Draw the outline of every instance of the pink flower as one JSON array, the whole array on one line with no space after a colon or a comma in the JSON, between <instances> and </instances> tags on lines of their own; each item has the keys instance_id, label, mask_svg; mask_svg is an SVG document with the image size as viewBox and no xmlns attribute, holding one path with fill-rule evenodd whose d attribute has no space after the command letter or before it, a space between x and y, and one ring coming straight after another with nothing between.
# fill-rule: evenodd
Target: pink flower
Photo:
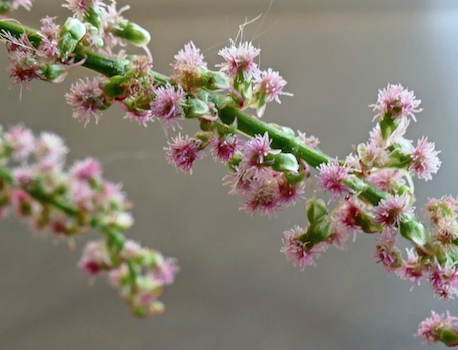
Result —
<instances>
[{"instance_id":1,"label":"pink flower","mask_svg":"<svg viewBox=\"0 0 458 350\"><path fill-rule=\"evenodd\" d=\"M425 212L425 217L430 219L435 225L439 225L442 220L455 220L457 216L456 212L458 209L458 200L449 195L445 195L439 199L429 198L427 203L424 208Z\"/></svg>"},{"instance_id":2,"label":"pink flower","mask_svg":"<svg viewBox=\"0 0 458 350\"><path fill-rule=\"evenodd\" d=\"M240 209L252 214L254 216L257 211L262 215L267 215L270 217L276 213L281 207L281 203L278 182L273 177L272 179L263 181L251 181L249 190L242 194L246 201L244 205Z\"/></svg>"},{"instance_id":3,"label":"pink flower","mask_svg":"<svg viewBox=\"0 0 458 350\"><path fill-rule=\"evenodd\" d=\"M307 137L305 131L304 133L298 130L297 132L298 134L297 139L298 139L307 146L313 148L317 148L317 147L320 142L318 138L312 135L312 136Z\"/></svg>"},{"instance_id":4,"label":"pink flower","mask_svg":"<svg viewBox=\"0 0 458 350\"><path fill-rule=\"evenodd\" d=\"M161 121L166 133L169 126L174 130L175 130L174 124L178 125L178 120L184 119L183 107L185 103L186 94L180 84L176 88L168 83L165 87L160 87L154 90L155 96L154 100L150 103L153 119L157 119Z\"/></svg>"},{"instance_id":5,"label":"pink flower","mask_svg":"<svg viewBox=\"0 0 458 350\"><path fill-rule=\"evenodd\" d=\"M332 191L333 192L332 196L330 200L334 200L337 195L351 190L344 182L350 179L349 171L350 173L351 169L347 166L341 166L336 158L326 163L322 163L317 169L321 174L317 175L319 182L324 190Z\"/></svg>"},{"instance_id":6,"label":"pink flower","mask_svg":"<svg viewBox=\"0 0 458 350\"><path fill-rule=\"evenodd\" d=\"M176 263L176 259L172 258L166 258L164 259L162 255L158 254L156 257L157 261L157 266L153 269L152 274L153 278L162 285L169 285L173 283L175 278L176 274L180 269Z\"/></svg>"},{"instance_id":7,"label":"pink flower","mask_svg":"<svg viewBox=\"0 0 458 350\"><path fill-rule=\"evenodd\" d=\"M68 149L63 140L60 136L54 133L48 132L42 132L36 144L35 153L35 158L40 161L47 160L59 161L63 160L68 152Z\"/></svg>"},{"instance_id":8,"label":"pink flower","mask_svg":"<svg viewBox=\"0 0 458 350\"><path fill-rule=\"evenodd\" d=\"M447 261L443 267L436 260L433 267L430 273L429 278L431 284L431 288L435 294L442 298L446 301L451 298L453 299L455 295L458 295L458 271L456 265L451 263L452 262Z\"/></svg>"},{"instance_id":9,"label":"pink flower","mask_svg":"<svg viewBox=\"0 0 458 350\"><path fill-rule=\"evenodd\" d=\"M412 216L414 208L409 205L411 198L408 194L396 195L389 195L387 199L382 199L374 209L375 221L378 224L382 224L387 226L392 225L399 225L401 219L401 215L405 214Z\"/></svg>"},{"instance_id":10,"label":"pink flower","mask_svg":"<svg viewBox=\"0 0 458 350\"><path fill-rule=\"evenodd\" d=\"M408 167L408 170L412 171L416 176L427 181L432 179L432 174L436 174L441 164L441 162L437 156L441 152L435 150L435 144L431 142L427 142L427 138L423 136L418 142L416 148L409 152L411 157L411 161Z\"/></svg>"},{"instance_id":11,"label":"pink flower","mask_svg":"<svg viewBox=\"0 0 458 350\"><path fill-rule=\"evenodd\" d=\"M222 48L218 53L226 62L218 65L215 67L221 67L221 70L225 72L232 78L234 78L238 75L242 75L245 81L250 81L254 74L258 71L258 67L254 60L259 54L261 50L254 47L251 42L247 42L238 44L238 48L233 42L229 47Z\"/></svg>"},{"instance_id":12,"label":"pink flower","mask_svg":"<svg viewBox=\"0 0 458 350\"><path fill-rule=\"evenodd\" d=\"M174 164L178 168L179 168L186 173L192 174L192 166L195 161L202 158L204 155L204 151L200 149L202 142L201 140L186 135L184 139L180 134L176 138L172 138L172 142L169 142L169 147L163 147L166 152L166 158L169 164Z\"/></svg>"},{"instance_id":13,"label":"pink flower","mask_svg":"<svg viewBox=\"0 0 458 350\"><path fill-rule=\"evenodd\" d=\"M250 137L248 141L244 145L242 150L243 154L243 159L249 161L253 165L259 165L263 163L265 158L268 154L272 152L272 150L270 146L272 142L267 132L263 136L259 135L255 135L254 137Z\"/></svg>"},{"instance_id":14,"label":"pink flower","mask_svg":"<svg viewBox=\"0 0 458 350\"><path fill-rule=\"evenodd\" d=\"M102 169L100 163L94 158L89 157L81 161L76 161L72 167L70 168L69 173L71 175L75 178L82 181L88 181L92 179L100 178L102 174Z\"/></svg>"},{"instance_id":15,"label":"pink flower","mask_svg":"<svg viewBox=\"0 0 458 350\"><path fill-rule=\"evenodd\" d=\"M83 20L86 14L87 15L88 14L88 10L92 8L92 9L96 9L102 6L104 4L99 0L66 0L68 4L65 4L61 6L68 8L70 11L74 12L75 16L80 20Z\"/></svg>"},{"instance_id":16,"label":"pink flower","mask_svg":"<svg viewBox=\"0 0 458 350\"><path fill-rule=\"evenodd\" d=\"M7 146L11 148L13 153L13 157L17 160L21 160L26 158L35 150L36 140L31 130L20 124L15 126L9 127L8 131L3 136L5 142Z\"/></svg>"},{"instance_id":17,"label":"pink flower","mask_svg":"<svg viewBox=\"0 0 458 350\"><path fill-rule=\"evenodd\" d=\"M374 108L372 110L380 112L374 117L373 121L377 118L383 119L385 114L390 114L392 119L405 118L409 116L416 122L416 119L414 114L423 111L417 108L420 104L422 100L416 100L413 91L409 91L400 85L388 84L387 88L379 90L377 103L369 106Z\"/></svg>"},{"instance_id":18,"label":"pink flower","mask_svg":"<svg viewBox=\"0 0 458 350\"><path fill-rule=\"evenodd\" d=\"M307 248L307 243L302 242L298 238L306 232L298 226L294 226L293 229L284 232L283 245L280 251L286 255L288 260L293 260L293 266L299 266L302 272L306 266L311 265L316 266L315 259L319 258L322 252L326 251L329 246L329 244L325 242L321 242L315 245L310 249Z\"/></svg>"},{"instance_id":19,"label":"pink flower","mask_svg":"<svg viewBox=\"0 0 458 350\"><path fill-rule=\"evenodd\" d=\"M17 9L21 6L25 8L26 10L30 11L32 7L32 2L29 0L12 0L11 4L12 10L16 10Z\"/></svg>"},{"instance_id":20,"label":"pink flower","mask_svg":"<svg viewBox=\"0 0 458 350\"><path fill-rule=\"evenodd\" d=\"M369 183L383 191L390 193L399 185L403 185L405 182L403 178L403 174L399 171L392 169L385 169L369 175L367 179Z\"/></svg>"},{"instance_id":21,"label":"pink flower","mask_svg":"<svg viewBox=\"0 0 458 350\"><path fill-rule=\"evenodd\" d=\"M372 255L371 259L377 260L376 263L383 263L384 267L388 274L392 271L396 271L398 269L403 266L403 259L401 251L396 247L395 243L395 239L393 233L388 231L389 232L385 232L383 236L378 237L379 242L376 246L376 251Z\"/></svg>"},{"instance_id":22,"label":"pink flower","mask_svg":"<svg viewBox=\"0 0 458 350\"><path fill-rule=\"evenodd\" d=\"M122 251L121 250L120 254L124 259L132 260L130 259L137 259L143 256L144 251L140 244L138 242L131 240L127 240L124 244Z\"/></svg>"},{"instance_id":23,"label":"pink flower","mask_svg":"<svg viewBox=\"0 0 458 350\"><path fill-rule=\"evenodd\" d=\"M179 83L187 90L193 87L197 84L199 86L198 81L202 73L206 68L207 64L204 60L204 56L200 53L200 49L196 48L196 47L192 41L185 45L183 49L179 51L177 55L174 56L175 62L171 64L173 73L172 78Z\"/></svg>"},{"instance_id":24,"label":"pink flower","mask_svg":"<svg viewBox=\"0 0 458 350\"><path fill-rule=\"evenodd\" d=\"M213 138L210 142L213 147L211 150L212 155L213 155L215 160L218 160L224 163L230 161L236 152L240 150L242 146L242 141L235 135L230 134L223 137L217 137Z\"/></svg>"},{"instance_id":25,"label":"pink flower","mask_svg":"<svg viewBox=\"0 0 458 350\"><path fill-rule=\"evenodd\" d=\"M411 280L412 284L411 291L416 283L420 286L420 280L426 275L427 271L425 265L421 263L421 260L413 249L406 249L408 255L408 259L403 266L396 270L396 274L402 279L406 279Z\"/></svg>"},{"instance_id":26,"label":"pink flower","mask_svg":"<svg viewBox=\"0 0 458 350\"><path fill-rule=\"evenodd\" d=\"M83 271L93 276L97 275L101 272L105 270L109 270L111 267L111 260L109 256L106 244L102 241L93 241L87 243L85 247L81 258L77 266Z\"/></svg>"},{"instance_id":27,"label":"pink flower","mask_svg":"<svg viewBox=\"0 0 458 350\"><path fill-rule=\"evenodd\" d=\"M438 314L432 311L432 317L426 319L420 323L418 331L416 335L422 338L422 343L425 344L431 343L430 344L436 343L440 341L440 336L442 329L452 329L458 325L458 318L450 315L450 314L447 310L447 315L445 318L445 314Z\"/></svg>"},{"instance_id":28,"label":"pink flower","mask_svg":"<svg viewBox=\"0 0 458 350\"><path fill-rule=\"evenodd\" d=\"M258 99L266 103L272 102L274 100L279 103L281 102L279 98L280 95L293 96L293 94L282 91L287 82L280 76L278 72L274 71L270 68L266 71L256 72L255 71L254 78L255 76L253 89L254 94L258 96Z\"/></svg>"},{"instance_id":29,"label":"pink flower","mask_svg":"<svg viewBox=\"0 0 458 350\"><path fill-rule=\"evenodd\" d=\"M70 87L70 93L65 94L66 102L73 107L73 113L72 117L80 121L84 121L85 128L93 116L97 125L101 115L101 109L105 109L105 101L101 87L101 83L104 81L104 77L99 76L90 81L88 77L84 80L80 79Z\"/></svg>"}]
</instances>

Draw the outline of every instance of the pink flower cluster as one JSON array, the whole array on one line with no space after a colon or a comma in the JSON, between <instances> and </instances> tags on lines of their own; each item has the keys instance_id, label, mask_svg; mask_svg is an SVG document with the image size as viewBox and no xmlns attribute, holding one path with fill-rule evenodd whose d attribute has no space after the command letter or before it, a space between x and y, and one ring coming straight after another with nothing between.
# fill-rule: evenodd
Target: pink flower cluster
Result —
<instances>
[{"instance_id":1,"label":"pink flower cluster","mask_svg":"<svg viewBox=\"0 0 458 350\"><path fill-rule=\"evenodd\" d=\"M5 217L12 208L16 215L28 221L33 230L41 232L50 231L55 238L62 238L72 241L75 235L83 233L90 227L103 231L107 237L106 241L91 242L87 245L79 264L80 268L92 276L106 272L112 284L117 286L123 298L132 306L134 313L141 316L154 314L163 310L163 305L156 299L162 294L164 285L171 284L178 269L174 259L163 257L159 252L141 247L138 243L124 239L122 232L133 226L133 218L127 210L131 207L119 185L103 179L101 166L97 160L90 158L75 162L67 172L64 168L66 154L68 150L61 138L55 134L46 132L37 137L28 129L21 125L17 125L0 134L0 218ZM117 284L113 283L115 275L119 277Z\"/></svg>"}]
</instances>

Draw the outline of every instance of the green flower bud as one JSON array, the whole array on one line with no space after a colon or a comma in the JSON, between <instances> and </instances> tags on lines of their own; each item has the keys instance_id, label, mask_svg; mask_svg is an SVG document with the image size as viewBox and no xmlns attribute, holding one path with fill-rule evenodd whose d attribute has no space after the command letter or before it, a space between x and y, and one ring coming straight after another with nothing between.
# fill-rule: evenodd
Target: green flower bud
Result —
<instances>
[{"instance_id":1,"label":"green flower bud","mask_svg":"<svg viewBox=\"0 0 458 350\"><path fill-rule=\"evenodd\" d=\"M450 328L444 328L446 327L439 329L440 336L439 337L440 341L444 343L447 346L451 347L458 346L458 331L454 329Z\"/></svg>"},{"instance_id":2,"label":"green flower bud","mask_svg":"<svg viewBox=\"0 0 458 350\"><path fill-rule=\"evenodd\" d=\"M67 75L68 72L64 65L56 64L45 63L43 67L40 71L44 78L43 80L46 81L54 83L60 83L64 80Z\"/></svg>"},{"instance_id":3,"label":"green flower bud","mask_svg":"<svg viewBox=\"0 0 458 350\"><path fill-rule=\"evenodd\" d=\"M208 70L202 75L203 85L206 89L213 90L228 89L232 86L230 80L227 75L221 72L217 72Z\"/></svg>"},{"instance_id":4,"label":"green flower bud","mask_svg":"<svg viewBox=\"0 0 458 350\"><path fill-rule=\"evenodd\" d=\"M310 244L309 249L314 245L325 240L327 238L334 232L334 226L332 218L327 215L323 215L317 220L310 224L308 228L306 233L297 238L302 242Z\"/></svg>"},{"instance_id":5,"label":"green flower bud","mask_svg":"<svg viewBox=\"0 0 458 350\"><path fill-rule=\"evenodd\" d=\"M383 139L385 142L388 138L398 126L400 121L399 119L392 119L391 116L393 116L389 113L387 113L380 122L380 126Z\"/></svg>"},{"instance_id":6,"label":"green flower bud","mask_svg":"<svg viewBox=\"0 0 458 350\"><path fill-rule=\"evenodd\" d=\"M418 245L423 246L427 241L427 236L426 231L424 226L412 217L403 216L401 219L399 227L401 235L405 238L413 242Z\"/></svg>"},{"instance_id":7,"label":"green flower bud","mask_svg":"<svg viewBox=\"0 0 458 350\"><path fill-rule=\"evenodd\" d=\"M210 112L210 110L207 104L203 101L199 99L188 99L186 102L187 105L186 118L198 118L202 117Z\"/></svg>"},{"instance_id":8,"label":"green flower bud","mask_svg":"<svg viewBox=\"0 0 458 350\"><path fill-rule=\"evenodd\" d=\"M11 2L7 1L0 1L0 15L3 15L8 13L10 9L11 5Z\"/></svg>"},{"instance_id":9,"label":"green flower bud","mask_svg":"<svg viewBox=\"0 0 458 350\"><path fill-rule=\"evenodd\" d=\"M296 184L303 180L307 173L303 171L301 172L284 172L285 177L290 184Z\"/></svg>"},{"instance_id":10,"label":"green flower bud","mask_svg":"<svg viewBox=\"0 0 458 350\"><path fill-rule=\"evenodd\" d=\"M314 223L315 222L319 219L328 214L328 211L325 202L321 199L310 199L307 201L306 208L307 216L310 223Z\"/></svg>"},{"instance_id":11,"label":"green flower bud","mask_svg":"<svg viewBox=\"0 0 458 350\"><path fill-rule=\"evenodd\" d=\"M100 32L102 32L103 28L102 23L102 15L101 10L90 7L86 12L85 21L93 25Z\"/></svg>"},{"instance_id":12,"label":"green flower bud","mask_svg":"<svg viewBox=\"0 0 458 350\"><path fill-rule=\"evenodd\" d=\"M130 80L130 77L117 75L113 76L107 81L103 84L103 90L105 94L108 98L115 98L124 96L125 92L124 88L122 85Z\"/></svg>"},{"instance_id":13,"label":"green flower bud","mask_svg":"<svg viewBox=\"0 0 458 350\"><path fill-rule=\"evenodd\" d=\"M299 169L299 165L296 158L293 154L289 153L279 153L274 155L274 163L272 164L272 168L276 171L283 172L287 171L292 172L297 172Z\"/></svg>"},{"instance_id":14,"label":"green flower bud","mask_svg":"<svg viewBox=\"0 0 458 350\"><path fill-rule=\"evenodd\" d=\"M84 36L86 33L86 27L84 23L75 18L68 18L64 24L62 28L60 33L61 39L57 46L61 56L66 57L74 51L79 42Z\"/></svg>"},{"instance_id":15,"label":"green flower bud","mask_svg":"<svg viewBox=\"0 0 458 350\"><path fill-rule=\"evenodd\" d=\"M150 42L151 38L149 32L135 23L130 22L126 24L119 24L118 23L119 27L112 30L113 34L128 41L134 45L140 47L146 46Z\"/></svg>"}]
</instances>

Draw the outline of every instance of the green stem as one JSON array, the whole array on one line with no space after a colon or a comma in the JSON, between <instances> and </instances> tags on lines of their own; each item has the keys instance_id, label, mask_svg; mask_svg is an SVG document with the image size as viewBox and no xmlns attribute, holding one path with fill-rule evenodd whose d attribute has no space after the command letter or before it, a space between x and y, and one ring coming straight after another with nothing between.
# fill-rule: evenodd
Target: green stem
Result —
<instances>
[{"instance_id":1,"label":"green stem","mask_svg":"<svg viewBox=\"0 0 458 350\"><path fill-rule=\"evenodd\" d=\"M301 158L311 166L317 168L321 163L329 162L332 158L322 152L307 146L300 142L294 137L287 134L277 127L266 123L254 117L240 111L236 106L221 104L222 107L218 108L218 101L217 106L221 120L229 126L237 117L238 125L238 130L250 136L267 132L272 140L272 147L294 155L299 158ZM107 76L122 75L126 73L128 69L128 60L108 57L93 52L80 45L75 51L75 57L77 62L84 60L83 66ZM353 189L362 198L375 205L382 199L387 198L388 194L370 185L358 178L355 178L346 182L347 186ZM10 32L17 36L24 31L30 35L36 37L36 31L7 20L0 20L0 28ZM156 81L162 84L166 83L170 81L168 77L159 73L152 71ZM221 97L221 102L225 97Z\"/></svg>"}]
</instances>

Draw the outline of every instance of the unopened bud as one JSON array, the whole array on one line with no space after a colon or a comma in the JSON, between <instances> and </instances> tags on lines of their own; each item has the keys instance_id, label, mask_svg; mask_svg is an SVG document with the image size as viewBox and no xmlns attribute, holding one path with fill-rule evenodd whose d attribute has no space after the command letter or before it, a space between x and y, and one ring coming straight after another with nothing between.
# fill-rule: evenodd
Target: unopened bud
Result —
<instances>
[{"instance_id":1,"label":"unopened bud","mask_svg":"<svg viewBox=\"0 0 458 350\"><path fill-rule=\"evenodd\" d=\"M444 343L446 346L453 347L458 346L458 331L452 328L447 328L443 328L439 330L440 335L439 337L440 341Z\"/></svg>"},{"instance_id":2,"label":"unopened bud","mask_svg":"<svg viewBox=\"0 0 458 350\"><path fill-rule=\"evenodd\" d=\"M61 39L60 39L57 47L62 57L66 57L74 51L79 42L84 36L86 33L86 26L82 22L75 18L68 18L64 24L60 33Z\"/></svg>"},{"instance_id":3,"label":"unopened bud","mask_svg":"<svg viewBox=\"0 0 458 350\"><path fill-rule=\"evenodd\" d=\"M274 162L271 167L276 171L283 172L287 171L292 172L297 172L299 169L299 165L296 158L293 154L289 153L279 153L275 155L274 156Z\"/></svg>"},{"instance_id":4,"label":"unopened bud","mask_svg":"<svg viewBox=\"0 0 458 350\"><path fill-rule=\"evenodd\" d=\"M334 231L334 226L332 218L327 215L324 215L317 220L310 224L305 234L297 238L302 242L310 244L312 246L323 241L329 237Z\"/></svg>"},{"instance_id":5,"label":"unopened bud","mask_svg":"<svg viewBox=\"0 0 458 350\"><path fill-rule=\"evenodd\" d=\"M399 227L401 235L405 238L413 242L418 245L422 246L426 243L427 239L425 227L419 222L412 217L403 216L401 219Z\"/></svg>"},{"instance_id":6,"label":"unopened bud","mask_svg":"<svg viewBox=\"0 0 458 350\"><path fill-rule=\"evenodd\" d=\"M112 32L115 35L128 41L134 45L140 47L146 46L151 39L149 32L135 23L130 22L126 24L118 24L118 28L113 29Z\"/></svg>"},{"instance_id":7,"label":"unopened bud","mask_svg":"<svg viewBox=\"0 0 458 350\"><path fill-rule=\"evenodd\" d=\"M325 215L329 214L328 213L325 202L321 199L310 199L307 201L306 208L307 216L310 223L312 223L316 221Z\"/></svg>"}]
</instances>

